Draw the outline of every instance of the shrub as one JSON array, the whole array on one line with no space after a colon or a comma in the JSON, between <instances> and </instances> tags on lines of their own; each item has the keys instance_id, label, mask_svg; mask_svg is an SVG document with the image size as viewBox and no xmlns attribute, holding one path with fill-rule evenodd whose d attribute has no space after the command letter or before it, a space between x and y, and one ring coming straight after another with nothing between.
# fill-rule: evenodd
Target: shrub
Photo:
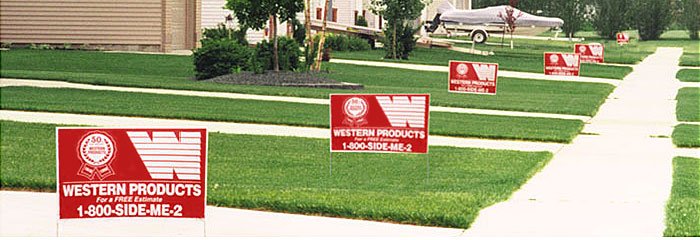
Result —
<instances>
[{"instance_id":1,"label":"shrub","mask_svg":"<svg viewBox=\"0 0 700 240\"><path fill-rule=\"evenodd\" d=\"M412 52L415 47L417 39L414 36L414 34L417 29L410 25L397 24L397 29L396 33L397 41L396 50L397 58L404 59L408 59L410 52ZM392 58L393 53L392 38L392 27L394 26L390 26L383 31L385 36L382 40L386 53L385 58Z\"/></svg>"},{"instance_id":2,"label":"shrub","mask_svg":"<svg viewBox=\"0 0 700 240\"><path fill-rule=\"evenodd\" d=\"M220 23L214 28L204 29L202 36L203 35L201 42L203 46L207 45L210 41L222 39L233 39L238 43L242 45L248 45L246 38L246 29L242 29L236 30L229 28L224 24Z\"/></svg>"},{"instance_id":3,"label":"shrub","mask_svg":"<svg viewBox=\"0 0 700 240\"><path fill-rule=\"evenodd\" d=\"M367 27L368 25L368 23L365 17L361 15L360 15L358 16L357 17L357 18L355 22L355 25L358 26Z\"/></svg>"},{"instance_id":4,"label":"shrub","mask_svg":"<svg viewBox=\"0 0 700 240\"><path fill-rule=\"evenodd\" d=\"M304 43L306 35L305 31L305 27L298 19L294 18L290 21L293 27L293 37L297 42L300 45L304 45Z\"/></svg>"},{"instance_id":5,"label":"shrub","mask_svg":"<svg viewBox=\"0 0 700 240\"><path fill-rule=\"evenodd\" d=\"M685 28L685 29L689 31L689 35L691 39L695 40L699 39L698 31L700 31L700 1L696 0L682 0L681 7L681 12L679 17L679 21Z\"/></svg>"},{"instance_id":6,"label":"shrub","mask_svg":"<svg viewBox=\"0 0 700 240\"><path fill-rule=\"evenodd\" d=\"M235 71L247 70L251 53L250 49L246 46L240 44L235 40L227 38L215 39L217 40L210 39L200 48L195 50L194 55L194 62L196 74L196 79L207 79L218 76L229 74Z\"/></svg>"},{"instance_id":7,"label":"shrub","mask_svg":"<svg viewBox=\"0 0 700 240\"><path fill-rule=\"evenodd\" d=\"M299 57L301 53L299 46L295 40L285 37L278 37L278 43L279 65L280 70L296 70L299 66ZM273 70L274 66L273 49L273 43L266 40L264 40L256 45L256 58L264 70Z\"/></svg>"},{"instance_id":8,"label":"shrub","mask_svg":"<svg viewBox=\"0 0 700 240\"><path fill-rule=\"evenodd\" d=\"M633 9L634 15L639 17L635 20L635 24L639 32L639 36L641 40L657 40L670 24L671 18L670 2L667 0L636 0Z\"/></svg>"},{"instance_id":9,"label":"shrub","mask_svg":"<svg viewBox=\"0 0 700 240\"><path fill-rule=\"evenodd\" d=\"M601 37L613 40L616 39L616 34L621 31L629 28L629 12L633 0L594 0L594 5L595 9L592 18L592 23L597 32Z\"/></svg>"},{"instance_id":10,"label":"shrub","mask_svg":"<svg viewBox=\"0 0 700 240\"><path fill-rule=\"evenodd\" d=\"M371 48L367 40L354 36L349 36L341 34L330 34L326 37L326 41L324 45L325 48L329 48L335 51L356 51L367 50ZM316 39L315 42L319 42Z\"/></svg>"}]
</instances>

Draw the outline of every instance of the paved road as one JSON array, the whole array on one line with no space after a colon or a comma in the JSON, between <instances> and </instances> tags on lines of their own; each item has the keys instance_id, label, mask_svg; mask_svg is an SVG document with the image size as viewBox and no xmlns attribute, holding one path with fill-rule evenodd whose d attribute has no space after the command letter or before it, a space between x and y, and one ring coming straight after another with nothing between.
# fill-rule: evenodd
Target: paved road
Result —
<instances>
[{"instance_id":1,"label":"paved road","mask_svg":"<svg viewBox=\"0 0 700 240\"><path fill-rule=\"evenodd\" d=\"M618 86L583 131L599 135L581 135L555 155L551 162L508 200L483 210L466 234L470 236L637 236L660 237L664 230L665 207L672 183L672 158L676 155L670 138L656 138L651 136L665 135L669 137L676 122L674 97L680 85L675 77L682 48L659 48L656 53L648 57Z\"/></svg>"},{"instance_id":2,"label":"paved road","mask_svg":"<svg viewBox=\"0 0 700 240\"><path fill-rule=\"evenodd\" d=\"M275 125L217 122L152 118L109 116L75 114L0 110L0 119L13 121L73 125L106 126L116 127L121 126L175 126L206 127L211 132L217 132L233 134L245 134L301 137L316 138L329 138L330 134L329 129ZM543 151L556 152L564 145L557 143L534 142L520 141L498 140L436 136L430 136L428 143L432 146L468 147L475 148L527 151Z\"/></svg>"},{"instance_id":3,"label":"paved road","mask_svg":"<svg viewBox=\"0 0 700 240\"><path fill-rule=\"evenodd\" d=\"M242 99L266 101L272 101L327 105L330 103L328 99L275 96L260 95L233 93L181 90L150 88L124 87L95 85L75 83L71 83L62 81L56 81L21 79L0 78L0 87L15 86L23 86L47 88L67 88L93 90L116 91L176 95L204 97L210 97L234 99ZM585 121L590 120L589 116L526 112L465 108L430 106L431 112L443 112L462 113L492 115L509 116L535 117L548 118L569 119Z\"/></svg>"},{"instance_id":4,"label":"paved road","mask_svg":"<svg viewBox=\"0 0 700 240\"><path fill-rule=\"evenodd\" d=\"M428 227L336 218L299 215L207 206L205 222L195 219L186 220L178 219L152 219L142 218L82 219L57 223L58 204L56 193L0 191L0 236L139 236L204 236L251 237L259 236L314 237L330 236L355 237L371 236L380 237L449 237L462 235L464 229Z\"/></svg>"}]
</instances>

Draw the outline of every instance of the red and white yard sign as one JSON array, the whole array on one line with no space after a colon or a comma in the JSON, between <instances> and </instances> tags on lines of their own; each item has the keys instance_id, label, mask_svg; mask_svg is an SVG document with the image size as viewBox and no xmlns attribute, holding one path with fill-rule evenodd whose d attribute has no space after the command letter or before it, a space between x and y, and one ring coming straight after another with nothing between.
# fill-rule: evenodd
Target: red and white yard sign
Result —
<instances>
[{"instance_id":1,"label":"red and white yard sign","mask_svg":"<svg viewBox=\"0 0 700 240\"><path fill-rule=\"evenodd\" d=\"M392 152L415 153L428 153L429 102L430 96L426 94L331 94L330 98L331 144L331 152Z\"/></svg>"},{"instance_id":2,"label":"red and white yard sign","mask_svg":"<svg viewBox=\"0 0 700 240\"><path fill-rule=\"evenodd\" d=\"M575 44L574 48L574 52L580 55L580 61L583 63L604 63L604 46L599 43L590 43L588 44Z\"/></svg>"},{"instance_id":3,"label":"red and white yard sign","mask_svg":"<svg viewBox=\"0 0 700 240\"><path fill-rule=\"evenodd\" d=\"M629 43L630 39L628 34L623 32L621 32L616 34L617 43L621 45L623 45Z\"/></svg>"},{"instance_id":4,"label":"red and white yard sign","mask_svg":"<svg viewBox=\"0 0 700 240\"><path fill-rule=\"evenodd\" d=\"M57 186L59 197L59 219L81 218L137 217L204 218L206 192L207 130L201 128L57 128Z\"/></svg>"},{"instance_id":5,"label":"red and white yard sign","mask_svg":"<svg viewBox=\"0 0 700 240\"><path fill-rule=\"evenodd\" d=\"M545 75L551 75L574 76L579 76L580 64L580 55L573 53L558 53L544 52L544 69Z\"/></svg>"},{"instance_id":6,"label":"red and white yard sign","mask_svg":"<svg viewBox=\"0 0 700 240\"><path fill-rule=\"evenodd\" d=\"M449 85L448 92L465 93L488 94L496 94L497 90L497 81L498 63L492 63L468 62L462 61L449 61L448 87Z\"/></svg>"}]
</instances>

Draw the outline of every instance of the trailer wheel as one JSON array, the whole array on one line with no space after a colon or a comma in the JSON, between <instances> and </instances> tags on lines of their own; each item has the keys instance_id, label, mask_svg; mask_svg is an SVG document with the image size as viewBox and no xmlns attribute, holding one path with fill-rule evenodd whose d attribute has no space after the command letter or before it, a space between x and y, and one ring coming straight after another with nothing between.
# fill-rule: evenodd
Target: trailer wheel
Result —
<instances>
[{"instance_id":1,"label":"trailer wheel","mask_svg":"<svg viewBox=\"0 0 700 240\"><path fill-rule=\"evenodd\" d=\"M484 43L486 42L488 37L485 31L474 31L472 34L471 39L476 43L480 43L478 44Z\"/></svg>"}]
</instances>

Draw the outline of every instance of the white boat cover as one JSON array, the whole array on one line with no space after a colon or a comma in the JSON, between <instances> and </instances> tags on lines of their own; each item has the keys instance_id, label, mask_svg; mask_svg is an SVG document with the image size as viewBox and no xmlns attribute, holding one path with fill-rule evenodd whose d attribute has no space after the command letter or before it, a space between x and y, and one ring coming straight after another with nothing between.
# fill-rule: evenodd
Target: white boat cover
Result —
<instances>
[{"instance_id":1,"label":"white boat cover","mask_svg":"<svg viewBox=\"0 0 700 240\"><path fill-rule=\"evenodd\" d=\"M456 9L448 0L444 0L438 7L438 13L441 14L440 21L445 22L455 22L472 25L493 24L503 25L504 21L498 16L500 13L505 15L508 5L494 6L481 9L467 10ZM514 16L517 16L521 11L522 15L515 22L516 26L526 26L549 27L559 27L565 23L561 18L536 16L519 10L520 9L514 9Z\"/></svg>"}]
</instances>

